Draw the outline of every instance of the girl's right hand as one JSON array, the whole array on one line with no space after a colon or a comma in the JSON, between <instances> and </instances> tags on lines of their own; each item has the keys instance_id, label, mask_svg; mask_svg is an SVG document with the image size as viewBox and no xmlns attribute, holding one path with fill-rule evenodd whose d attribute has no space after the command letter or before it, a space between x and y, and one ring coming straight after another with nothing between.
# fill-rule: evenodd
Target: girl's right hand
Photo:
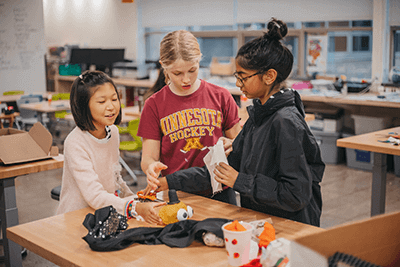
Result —
<instances>
[{"instance_id":1,"label":"girl's right hand","mask_svg":"<svg viewBox=\"0 0 400 267\"><path fill-rule=\"evenodd\" d=\"M158 178L162 170L169 168L164 164L158 161L155 162L151 163L146 171L147 181L148 184L146 189L150 187L151 188L150 192L151 190L155 190L158 188L159 184ZM145 190L145 195L147 191L148 193L148 190Z\"/></svg>"}]
</instances>

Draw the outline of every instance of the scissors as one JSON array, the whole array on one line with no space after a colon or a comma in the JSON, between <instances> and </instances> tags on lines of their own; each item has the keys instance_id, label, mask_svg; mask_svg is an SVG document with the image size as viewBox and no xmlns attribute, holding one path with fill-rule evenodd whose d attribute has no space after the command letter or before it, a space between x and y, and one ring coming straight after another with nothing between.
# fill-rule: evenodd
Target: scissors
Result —
<instances>
[{"instance_id":1,"label":"scissors","mask_svg":"<svg viewBox=\"0 0 400 267\"><path fill-rule=\"evenodd\" d=\"M400 137L399 133L395 132L389 132L389 134L388 132L389 136L395 138L400 139Z\"/></svg>"},{"instance_id":2,"label":"scissors","mask_svg":"<svg viewBox=\"0 0 400 267\"><path fill-rule=\"evenodd\" d=\"M157 198L156 193L155 191L151 192L147 195L144 195L144 193L141 189L141 191L138 191L137 194L138 197L134 199L144 202L152 201L159 202L164 202L164 201Z\"/></svg>"}]
</instances>

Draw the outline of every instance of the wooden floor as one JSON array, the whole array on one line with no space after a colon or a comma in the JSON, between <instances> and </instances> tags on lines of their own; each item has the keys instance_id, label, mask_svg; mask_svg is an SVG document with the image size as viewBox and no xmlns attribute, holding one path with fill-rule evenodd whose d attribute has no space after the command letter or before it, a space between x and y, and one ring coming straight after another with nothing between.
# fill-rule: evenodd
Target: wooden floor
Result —
<instances>
[{"instance_id":1,"label":"wooden floor","mask_svg":"<svg viewBox=\"0 0 400 267\"><path fill-rule=\"evenodd\" d=\"M321 227L326 228L345 223L370 217L371 182L372 178L371 172L348 168L344 163L339 165L327 165L322 184L323 210L321 220ZM50 198L50 192L52 188L61 184L61 180L62 170L53 170L19 177L16 180L16 188L17 204L19 215L19 223L24 223L48 217L54 215L58 204L58 202ZM387 176L386 212L400 211L400 177L396 177L393 172L389 172ZM46 266L55 266L55 265L29 251L23 262L23 266L41 267ZM144 188L146 182L144 176L139 176L139 185L131 188L134 192ZM133 168L137 168L137 160L126 158L126 162ZM131 179L124 169L123 176L127 182Z\"/></svg>"}]
</instances>

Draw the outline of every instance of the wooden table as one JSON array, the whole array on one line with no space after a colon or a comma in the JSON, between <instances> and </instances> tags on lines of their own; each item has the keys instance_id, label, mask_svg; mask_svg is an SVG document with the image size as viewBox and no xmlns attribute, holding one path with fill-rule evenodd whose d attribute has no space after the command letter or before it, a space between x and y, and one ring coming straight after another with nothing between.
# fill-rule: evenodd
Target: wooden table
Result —
<instances>
[{"instance_id":1,"label":"wooden table","mask_svg":"<svg viewBox=\"0 0 400 267\"><path fill-rule=\"evenodd\" d=\"M123 250L110 252L98 252L92 251L82 237L86 235L87 231L82 224L86 214L95 212L90 207L80 210L8 228L7 233L9 238L27 249L60 266L135 266L139 267L160 266L174 266L178 267L189 266L228 266L225 248L208 247L197 241L187 248L171 248L165 245L145 245L135 244ZM182 192L178 192L179 199L194 209L193 220L202 220L206 218L224 218L251 221L261 219L271 218L275 229L277 238L282 237L291 239L326 230L320 228L276 217L202 197ZM148 226L148 224L131 219L128 227Z\"/></svg>"},{"instance_id":2,"label":"wooden table","mask_svg":"<svg viewBox=\"0 0 400 267\"><path fill-rule=\"evenodd\" d=\"M349 93L346 95L340 95L335 97L331 97L321 96L309 94L301 94L301 98L303 102L317 102L332 105L338 104L341 105L367 106L370 107L378 107L393 108L400 109L400 103L396 102L384 101L379 101L378 102L377 94L372 93L368 93L361 95L364 96L371 97L375 97L377 100L372 101L372 100L354 99L354 96L357 96L357 93Z\"/></svg>"},{"instance_id":3,"label":"wooden table","mask_svg":"<svg viewBox=\"0 0 400 267\"><path fill-rule=\"evenodd\" d=\"M15 102L20 99L23 94L17 94L15 95L0 95L0 102L5 103Z\"/></svg>"},{"instance_id":4,"label":"wooden table","mask_svg":"<svg viewBox=\"0 0 400 267\"><path fill-rule=\"evenodd\" d=\"M8 95L0 95L0 102L5 103L10 103L15 102L21 98L22 96L27 95L33 94L34 95L42 95L46 100L48 97L49 93L45 92L46 93L40 92L36 92L24 94Z\"/></svg>"},{"instance_id":5,"label":"wooden table","mask_svg":"<svg viewBox=\"0 0 400 267\"><path fill-rule=\"evenodd\" d=\"M377 94L373 93L367 93L362 95L355 93L349 93L346 95L340 95L333 97L322 96L304 93L300 95L306 109L311 108L320 108L322 109L331 107L342 108L348 111L352 114L367 116L378 117L392 117L400 112L400 102L382 101L378 101ZM375 100L367 100L369 99L377 99ZM356 99L355 96L359 96Z\"/></svg>"},{"instance_id":6,"label":"wooden table","mask_svg":"<svg viewBox=\"0 0 400 267\"><path fill-rule=\"evenodd\" d=\"M9 128L12 128L14 123L15 117L19 116L19 113L17 112L15 112L11 114L0 113L0 129L3 129L4 127L2 121L1 121L2 119L10 121L9 122Z\"/></svg>"},{"instance_id":7,"label":"wooden table","mask_svg":"<svg viewBox=\"0 0 400 267\"><path fill-rule=\"evenodd\" d=\"M340 147L355 149L374 152L374 163L372 171L372 183L371 206L371 216L384 213L385 211L386 184L387 154L400 156L400 146L395 146L391 144L387 143L378 142L378 140L387 140L389 136L388 132L396 132L400 133L400 127L387 129L340 139L337 140L337 146Z\"/></svg>"},{"instance_id":8,"label":"wooden table","mask_svg":"<svg viewBox=\"0 0 400 267\"><path fill-rule=\"evenodd\" d=\"M41 113L53 113L57 111L69 110L70 108L70 101L68 100L59 100L55 101L50 102L46 101L36 102L24 104L21 105L20 108L25 109L33 110L38 112Z\"/></svg>"},{"instance_id":9,"label":"wooden table","mask_svg":"<svg viewBox=\"0 0 400 267\"><path fill-rule=\"evenodd\" d=\"M51 102L45 101L30 103L20 105L20 108L23 109L33 110L37 112L38 114L38 120L49 129L52 129L52 123L55 121L54 116L55 112L60 111L70 110L70 101L68 100L56 100L58 101L53 101ZM49 125L46 125L43 121L43 114L45 113L49 114Z\"/></svg>"},{"instance_id":10,"label":"wooden table","mask_svg":"<svg viewBox=\"0 0 400 267\"><path fill-rule=\"evenodd\" d=\"M6 266L22 266L21 247L8 239L8 235L6 232L7 227L18 225L18 211L16 203L15 178L18 176L54 169L62 168L64 159L62 154L55 158L19 164L8 165L0 164L0 210L1 226L3 238L2 244L3 244L5 260Z\"/></svg>"}]
</instances>

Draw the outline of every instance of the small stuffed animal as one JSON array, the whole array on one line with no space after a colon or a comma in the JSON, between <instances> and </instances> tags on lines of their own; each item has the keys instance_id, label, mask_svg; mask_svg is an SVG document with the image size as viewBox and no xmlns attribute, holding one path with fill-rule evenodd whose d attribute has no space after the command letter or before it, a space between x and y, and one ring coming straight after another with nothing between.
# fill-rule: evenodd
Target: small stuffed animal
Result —
<instances>
[{"instance_id":1,"label":"small stuffed animal","mask_svg":"<svg viewBox=\"0 0 400 267\"><path fill-rule=\"evenodd\" d=\"M164 224L169 224L185 220L193 216L193 209L189 206L187 206L182 202L178 199L177 195L175 190L172 189L168 191L169 197L169 202L159 210L159 213L158 213Z\"/></svg>"}]
</instances>

